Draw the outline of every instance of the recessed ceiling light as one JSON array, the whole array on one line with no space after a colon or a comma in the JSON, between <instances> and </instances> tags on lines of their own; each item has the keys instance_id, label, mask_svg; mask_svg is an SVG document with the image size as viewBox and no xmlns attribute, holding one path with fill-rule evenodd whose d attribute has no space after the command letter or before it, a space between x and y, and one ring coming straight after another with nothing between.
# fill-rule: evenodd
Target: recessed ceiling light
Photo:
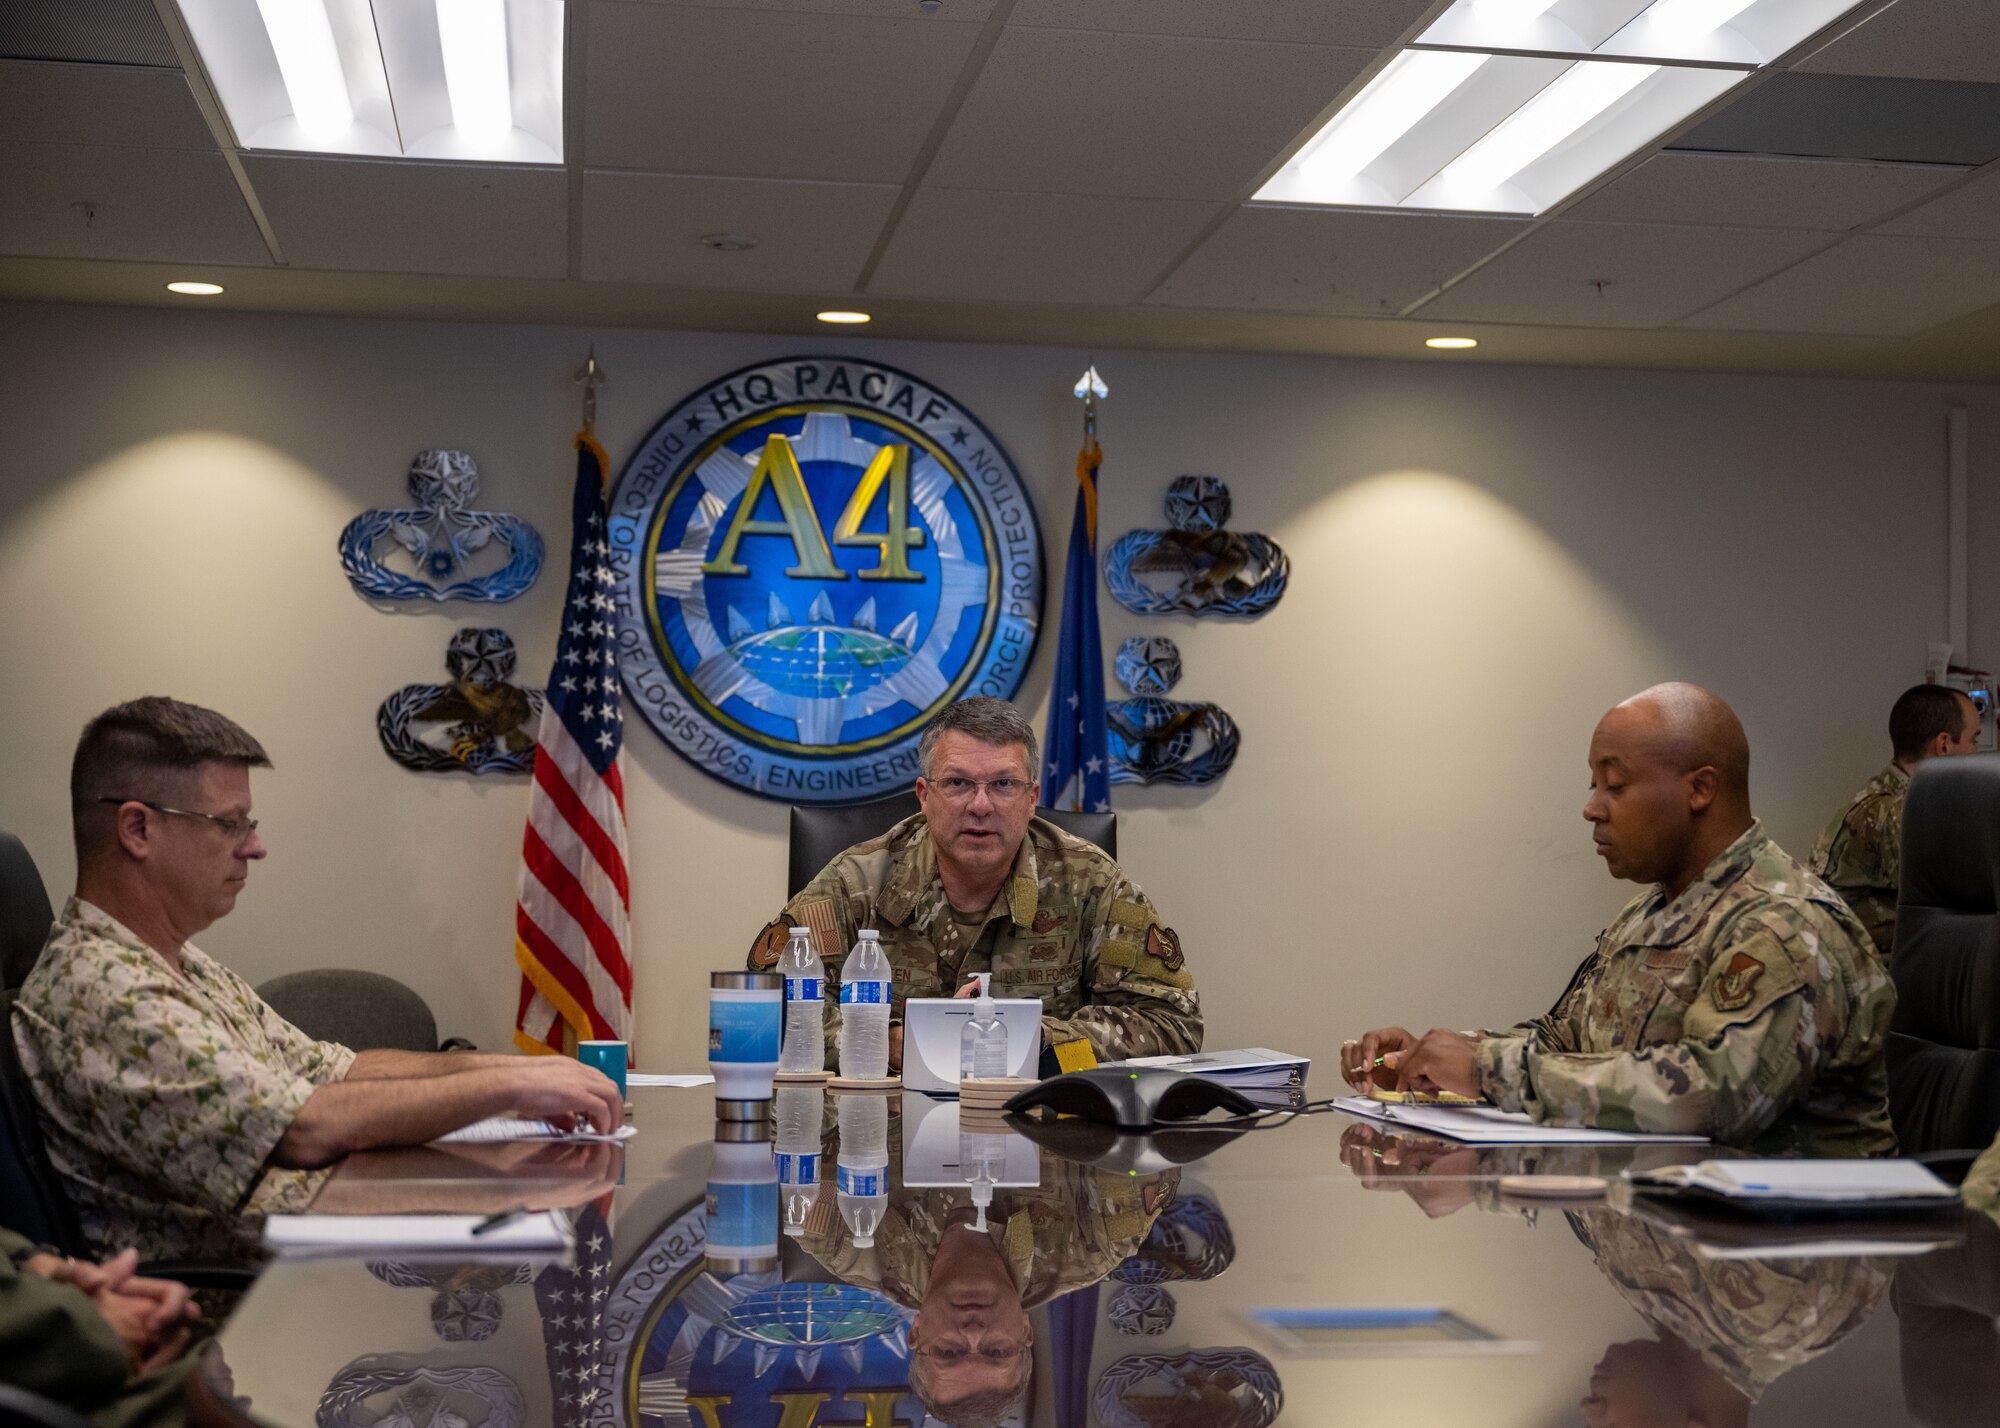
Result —
<instances>
[{"instance_id":1,"label":"recessed ceiling light","mask_svg":"<svg viewBox=\"0 0 2000 1428\"><path fill-rule=\"evenodd\" d=\"M176 294L205 296L218 295L226 290L220 285L212 282L194 281L175 281L164 284L167 290Z\"/></svg>"},{"instance_id":2,"label":"recessed ceiling light","mask_svg":"<svg viewBox=\"0 0 2000 1428\"><path fill-rule=\"evenodd\" d=\"M826 310L816 314L818 320L824 323L835 324L866 324L872 320L871 315L863 312L838 310Z\"/></svg>"},{"instance_id":3,"label":"recessed ceiling light","mask_svg":"<svg viewBox=\"0 0 2000 1428\"><path fill-rule=\"evenodd\" d=\"M1462 350L1474 348L1479 345L1478 340L1470 337L1455 337L1442 336L1427 338L1424 344L1429 348L1443 350Z\"/></svg>"}]
</instances>

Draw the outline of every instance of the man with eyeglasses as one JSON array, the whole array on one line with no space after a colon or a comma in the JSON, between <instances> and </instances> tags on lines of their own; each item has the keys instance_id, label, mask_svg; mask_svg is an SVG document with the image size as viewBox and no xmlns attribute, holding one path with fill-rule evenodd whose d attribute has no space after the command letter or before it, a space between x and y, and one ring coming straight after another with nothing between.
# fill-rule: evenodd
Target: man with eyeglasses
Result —
<instances>
[{"instance_id":1,"label":"man with eyeglasses","mask_svg":"<svg viewBox=\"0 0 2000 1428\"><path fill-rule=\"evenodd\" d=\"M198 706L153 696L115 707L88 723L79 741L70 778L78 880L15 1004L11 1031L33 1086L49 1154L66 1181L88 1237L102 1254L131 1243L148 1259L257 1257L263 1214L304 1209L332 1163L356 1149L425 1142L489 1115L578 1116L607 1132L623 1120L617 1088L601 1073L564 1058L366 1051L314 1040L276 1014L241 978L200 951L190 941L232 910L252 864L267 855L251 810L249 770L271 764L261 745L230 719Z\"/></svg>"},{"instance_id":2,"label":"man with eyeglasses","mask_svg":"<svg viewBox=\"0 0 2000 1428\"><path fill-rule=\"evenodd\" d=\"M900 1070L904 999L949 996L965 991L973 973L990 972L995 997L1041 998L1046 1045L1087 1039L1099 1060L1199 1051L1203 1034L1198 997L1179 939L1144 894L1102 850L1034 816L1039 794L1037 739L1026 719L1007 702L979 695L948 705L926 729L919 744L918 814L835 857L754 940L747 962L754 971L774 968L794 926L807 928L833 982L861 927L877 928L894 976L889 1065ZM837 1063L837 1004L828 997L828 1066Z\"/></svg>"}]
</instances>

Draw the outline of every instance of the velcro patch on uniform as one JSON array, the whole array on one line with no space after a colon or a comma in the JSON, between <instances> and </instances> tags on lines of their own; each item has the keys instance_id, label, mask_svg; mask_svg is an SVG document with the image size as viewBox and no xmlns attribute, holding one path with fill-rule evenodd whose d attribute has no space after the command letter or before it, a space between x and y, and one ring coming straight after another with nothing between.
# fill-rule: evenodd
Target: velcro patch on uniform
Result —
<instances>
[{"instance_id":1,"label":"velcro patch on uniform","mask_svg":"<svg viewBox=\"0 0 2000 1428\"><path fill-rule=\"evenodd\" d=\"M1145 946L1147 954L1156 959L1170 972L1179 971L1184 964L1185 959L1177 933L1173 929L1160 926L1156 923L1149 928Z\"/></svg>"},{"instance_id":2,"label":"velcro patch on uniform","mask_svg":"<svg viewBox=\"0 0 2000 1428\"><path fill-rule=\"evenodd\" d=\"M767 970L776 966L789 941L792 924L782 916L769 923L754 940L748 959L748 965L754 970Z\"/></svg>"},{"instance_id":3,"label":"velcro patch on uniform","mask_svg":"<svg viewBox=\"0 0 2000 1428\"><path fill-rule=\"evenodd\" d=\"M1052 963L1062 961L1063 949L1062 943L1051 942L1032 945L1029 950L1029 961L1036 963Z\"/></svg>"},{"instance_id":4,"label":"velcro patch on uniform","mask_svg":"<svg viewBox=\"0 0 2000 1428\"><path fill-rule=\"evenodd\" d=\"M1718 1011L1727 1012L1736 1011L1748 1006L1755 997L1757 986L1766 970L1764 963L1746 952L1738 951L1712 983L1711 997Z\"/></svg>"},{"instance_id":5,"label":"velcro patch on uniform","mask_svg":"<svg viewBox=\"0 0 2000 1428\"><path fill-rule=\"evenodd\" d=\"M1038 909L1030 930L1036 935L1045 935L1063 926L1066 920L1046 909Z\"/></svg>"},{"instance_id":6,"label":"velcro patch on uniform","mask_svg":"<svg viewBox=\"0 0 2000 1428\"><path fill-rule=\"evenodd\" d=\"M816 949L822 960L829 963L838 959L846 949L840 946L835 914L836 910L833 898L815 898L798 905L799 922L808 929Z\"/></svg>"},{"instance_id":7,"label":"velcro patch on uniform","mask_svg":"<svg viewBox=\"0 0 2000 1428\"><path fill-rule=\"evenodd\" d=\"M1145 903L1121 900L1113 900L1110 912L1110 922L1137 932L1142 932L1155 921L1155 915Z\"/></svg>"},{"instance_id":8,"label":"velcro patch on uniform","mask_svg":"<svg viewBox=\"0 0 2000 1428\"><path fill-rule=\"evenodd\" d=\"M1664 970L1682 970L1689 966L1693 957L1692 949L1655 948L1646 951L1643 958L1643 965L1649 969Z\"/></svg>"},{"instance_id":9,"label":"velcro patch on uniform","mask_svg":"<svg viewBox=\"0 0 2000 1428\"><path fill-rule=\"evenodd\" d=\"M1102 945L1099 952L1099 966L1129 969L1135 966L1140 950L1137 943L1120 939L1108 939Z\"/></svg>"}]
</instances>

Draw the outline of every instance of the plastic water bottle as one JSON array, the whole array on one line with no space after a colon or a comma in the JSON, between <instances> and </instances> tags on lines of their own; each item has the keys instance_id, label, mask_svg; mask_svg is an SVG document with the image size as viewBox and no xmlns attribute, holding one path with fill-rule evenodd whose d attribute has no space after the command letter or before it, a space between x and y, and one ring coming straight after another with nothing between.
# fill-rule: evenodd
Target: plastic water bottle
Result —
<instances>
[{"instance_id":1,"label":"plastic water bottle","mask_svg":"<svg viewBox=\"0 0 2000 1428\"><path fill-rule=\"evenodd\" d=\"M871 1247L887 1203L887 1095L863 1095L840 1096L838 1105L839 1145L836 1160L836 1194L838 1209L857 1249Z\"/></svg>"},{"instance_id":2,"label":"plastic water bottle","mask_svg":"<svg viewBox=\"0 0 2000 1428\"><path fill-rule=\"evenodd\" d=\"M800 1237L818 1194L825 1091L818 1085L780 1085L775 1088L777 1128L774 1152L782 1202L782 1227L786 1236Z\"/></svg>"},{"instance_id":3,"label":"plastic water bottle","mask_svg":"<svg viewBox=\"0 0 2000 1428\"><path fill-rule=\"evenodd\" d=\"M974 1000L973 1013L961 1031L960 1079L1006 1077L1009 1067L1007 1031L998 1018L994 1000L987 992L986 984L982 983L980 995Z\"/></svg>"},{"instance_id":4,"label":"plastic water bottle","mask_svg":"<svg viewBox=\"0 0 2000 1428\"><path fill-rule=\"evenodd\" d=\"M892 980L890 968L876 929L863 928L841 971L839 1065L841 1078L852 1080L880 1079L887 1076L888 1034L891 1010Z\"/></svg>"},{"instance_id":5,"label":"plastic water bottle","mask_svg":"<svg viewBox=\"0 0 2000 1428\"><path fill-rule=\"evenodd\" d=\"M792 928L788 946L777 967L784 979L785 1022L779 1069L782 1074L820 1073L824 1068L824 967L806 928Z\"/></svg>"}]
</instances>

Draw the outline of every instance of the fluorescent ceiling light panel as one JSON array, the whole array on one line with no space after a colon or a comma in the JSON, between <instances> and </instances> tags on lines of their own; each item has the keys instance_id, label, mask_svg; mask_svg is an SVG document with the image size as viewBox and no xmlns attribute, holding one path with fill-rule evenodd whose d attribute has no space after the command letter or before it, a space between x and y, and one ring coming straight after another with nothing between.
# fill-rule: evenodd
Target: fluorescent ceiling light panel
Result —
<instances>
[{"instance_id":1,"label":"fluorescent ceiling light panel","mask_svg":"<svg viewBox=\"0 0 2000 1428\"><path fill-rule=\"evenodd\" d=\"M1658 67L1634 64L1577 63L1466 150L1438 175L1443 186L1473 195L1484 195L1507 184L1527 167L1583 128L1659 72Z\"/></svg>"},{"instance_id":2,"label":"fluorescent ceiling light panel","mask_svg":"<svg viewBox=\"0 0 2000 1428\"><path fill-rule=\"evenodd\" d=\"M1552 0L1458 0L1417 38L1417 45L1446 45L1498 51L1531 51L1577 56L1614 56L1724 65L1761 66L1772 62L1855 7L1855 0Z\"/></svg>"},{"instance_id":3,"label":"fluorescent ceiling light panel","mask_svg":"<svg viewBox=\"0 0 2000 1428\"><path fill-rule=\"evenodd\" d=\"M565 0L176 0L242 149L534 164L561 164L564 144L562 112Z\"/></svg>"}]
</instances>

